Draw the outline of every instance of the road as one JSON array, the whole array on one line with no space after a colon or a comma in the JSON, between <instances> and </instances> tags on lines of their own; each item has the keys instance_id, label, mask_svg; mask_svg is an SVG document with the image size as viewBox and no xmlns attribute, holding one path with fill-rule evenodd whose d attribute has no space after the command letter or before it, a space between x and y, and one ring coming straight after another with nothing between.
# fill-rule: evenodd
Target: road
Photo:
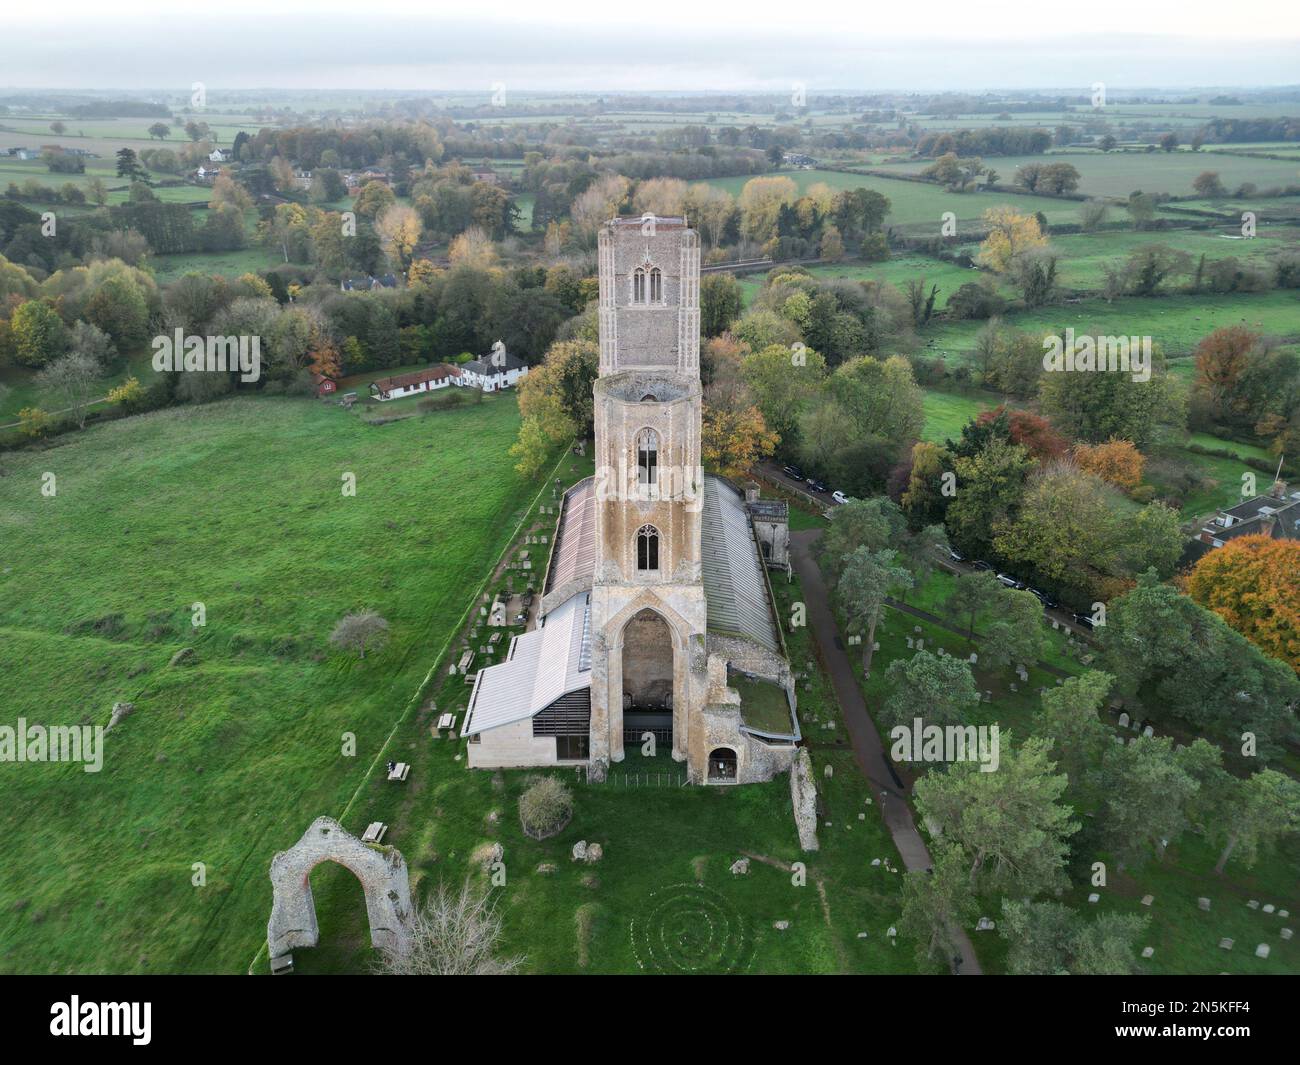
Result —
<instances>
[{"instance_id":1,"label":"road","mask_svg":"<svg viewBox=\"0 0 1300 1065\"><path fill-rule=\"evenodd\" d=\"M926 845L917 828L909 801L910 783L899 775L887 754L840 638L829 604L829 595L812 551L821 530L802 530L791 533L790 540L792 561L801 581L809 625L823 662L828 672L847 727L857 763L872 786L887 827L907 870L928 870L932 865ZM969 938L962 929L953 929L962 957L956 972L965 975L980 975L982 971Z\"/></svg>"}]
</instances>

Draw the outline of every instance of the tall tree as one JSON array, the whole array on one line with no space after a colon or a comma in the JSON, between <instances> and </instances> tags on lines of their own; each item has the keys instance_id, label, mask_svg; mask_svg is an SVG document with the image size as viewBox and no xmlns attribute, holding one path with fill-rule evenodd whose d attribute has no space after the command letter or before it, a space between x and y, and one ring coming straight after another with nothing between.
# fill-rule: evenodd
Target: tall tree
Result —
<instances>
[{"instance_id":1,"label":"tall tree","mask_svg":"<svg viewBox=\"0 0 1300 1065\"><path fill-rule=\"evenodd\" d=\"M891 550L873 551L864 545L856 549L845 559L836 588L839 604L851 629L865 630L862 635L864 673L870 674L875 632L884 611L886 598L893 592L910 587L913 579L911 573L897 562L897 553Z\"/></svg>"},{"instance_id":2,"label":"tall tree","mask_svg":"<svg viewBox=\"0 0 1300 1065\"><path fill-rule=\"evenodd\" d=\"M1000 735L1000 764L997 772L982 772L977 762L956 762L943 773L930 773L915 783L916 810L924 818L932 818L946 839L962 847L969 881L975 891L1006 891L1030 895L1066 886L1065 867L1069 837L1079 830L1071 809L1060 802L1067 785L1066 775L1054 773L1049 740L1033 737L1016 749L1008 732Z\"/></svg>"}]
</instances>

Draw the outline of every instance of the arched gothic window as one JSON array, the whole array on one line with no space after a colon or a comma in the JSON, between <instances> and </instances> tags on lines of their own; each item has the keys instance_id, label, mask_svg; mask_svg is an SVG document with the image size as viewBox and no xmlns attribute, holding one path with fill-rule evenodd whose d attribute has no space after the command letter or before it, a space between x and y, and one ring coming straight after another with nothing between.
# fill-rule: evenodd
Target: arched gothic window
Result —
<instances>
[{"instance_id":1,"label":"arched gothic window","mask_svg":"<svg viewBox=\"0 0 1300 1065\"><path fill-rule=\"evenodd\" d=\"M636 536L637 556L637 571L657 571L659 567L659 533L655 527L647 524L639 529Z\"/></svg>"},{"instance_id":2,"label":"arched gothic window","mask_svg":"<svg viewBox=\"0 0 1300 1065\"><path fill-rule=\"evenodd\" d=\"M651 303L659 303L663 301L662 281L662 277L660 269L656 267L650 270L650 293L649 298Z\"/></svg>"},{"instance_id":3,"label":"arched gothic window","mask_svg":"<svg viewBox=\"0 0 1300 1065\"><path fill-rule=\"evenodd\" d=\"M643 303L646 299L646 274L644 268L637 268L633 274L633 288L632 301L635 303Z\"/></svg>"},{"instance_id":4,"label":"arched gothic window","mask_svg":"<svg viewBox=\"0 0 1300 1065\"><path fill-rule=\"evenodd\" d=\"M645 485L652 485L657 484L658 451L658 434L652 429L647 428L638 433L636 441L638 484Z\"/></svg>"}]
</instances>

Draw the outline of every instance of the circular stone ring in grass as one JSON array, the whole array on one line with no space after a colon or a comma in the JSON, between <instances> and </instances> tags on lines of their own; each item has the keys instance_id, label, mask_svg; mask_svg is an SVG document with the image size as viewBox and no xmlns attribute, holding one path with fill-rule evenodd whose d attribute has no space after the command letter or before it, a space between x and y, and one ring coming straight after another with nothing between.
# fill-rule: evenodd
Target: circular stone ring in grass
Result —
<instances>
[{"instance_id":1,"label":"circular stone ring in grass","mask_svg":"<svg viewBox=\"0 0 1300 1065\"><path fill-rule=\"evenodd\" d=\"M713 890L693 883L682 883L661 888L649 896L645 913L631 920L632 949L640 968L657 973L733 973L747 971L752 961L754 944L745 919L725 897Z\"/></svg>"}]
</instances>

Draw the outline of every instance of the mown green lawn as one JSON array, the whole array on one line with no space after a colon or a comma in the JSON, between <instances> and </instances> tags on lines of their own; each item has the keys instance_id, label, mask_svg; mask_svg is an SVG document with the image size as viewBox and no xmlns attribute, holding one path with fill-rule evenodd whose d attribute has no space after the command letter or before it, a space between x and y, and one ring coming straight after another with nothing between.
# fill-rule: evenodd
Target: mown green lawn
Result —
<instances>
[{"instance_id":1,"label":"mown green lawn","mask_svg":"<svg viewBox=\"0 0 1300 1065\"><path fill-rule=\"evenodd\" d=\"M5 680L4 722L107 724L114 702L133 701L135 711L106 738L104 771L90 775L69 764L0 764L0 832L6 840L5 872L0 873L0 970L11 972L242 972L263 941L270 902L267 872L272 854L292 843L318 814L341 812L454 629L537 489L517 476L505 454L520 420L513 396L376 429L311 400L240 399L117 421L4 457L0 491L0 664ZM327 636L342 614L374 608L391 623L391 645L359 662L331 650ZM185 646L197 654L193 666L167 664ZM342 495L344 473L356 474L356 496ZM40 493L46 472L56 475L54 497ZM194 603L205 605L205 626L192 627ZM357 738L354 757L341 753L348 732ZM191 885L202 862L206 885Z\"/></svg>"}]
</instances>

